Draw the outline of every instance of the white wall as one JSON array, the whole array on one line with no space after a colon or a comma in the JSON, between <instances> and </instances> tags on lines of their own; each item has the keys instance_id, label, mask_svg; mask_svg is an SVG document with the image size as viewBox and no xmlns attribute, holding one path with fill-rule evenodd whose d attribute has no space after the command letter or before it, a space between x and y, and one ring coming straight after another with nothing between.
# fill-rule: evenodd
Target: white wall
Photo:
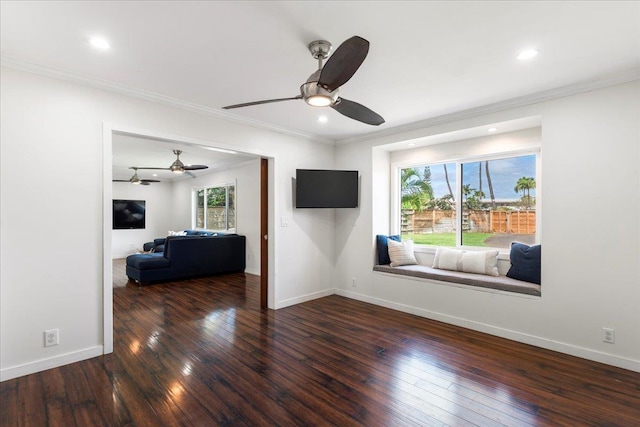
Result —
<instances>
[{"instance_id":1,"label":"white wall","mask_svg":"<svg viewBox=\"0 0 640 427\"><path fill-rule=\"evenodd\" d=\"M475 117L336 148L163 105L2 67L0 90L0 191L2 198L0 211L0 379L7 379L103 353L103 250L103 203L103 165L111 163L102 153L104 123L186 138L208 145L225 147L272 158L270 182L271 307L277 308L336 292L341 294L640 371L640 192L640 123L640 84L635 82L530 106ZM372 272L375 234L389 232L389 154L373 147L421 136L434 135L503 121L542 115L542 190L543 298L528 298L437 285L421 281L397 279ZM360 205L359 209L297 210L292 207L292 181L296 168L332 168L360 170ZM605 227L594 227L590 215L574 215L590 203L615 208L616 218ZM43 330L60 328L60 346L43 347ZM601 343L600 328L604 325L616 329L616 344ZM41 241L43 234L56 250L33 252L33 241ZM50 210L44 216L39 209L24 209L35 203ZM288 220L289 227L281 227L281 218ZM80 199L83 215L76 215Z\"/></svg>"},{"instance_id":2,"label":"white wall","mask_svg":"<svg viewBox=\"0 0 640 427\"><path fill-rule=\"evenodd\" d=\"M337 168L359 169L362 176L363 201L358 213L338 214L336 220L336 285L340 294L536 345L640 371L640 191L640 84L638 81L534 105L437 125L408 133L337 147ZM420 136L434 135L530 116L542 116L541 199L542 297L536 298L459 288L415 280L398 278L372 272L375 234L389 233L389 154L376 147ZM615 328L615 344L602 343L601 327ZM355 288L350 285L352 277L358 280Z\"/></svg>"},{"instance_id":3,"label":"white wall","mask_svg":"<svg viewBox=\"0 0 640 427\"><path fill-rule=\"evenodd\" d=\"M192 228L192 208L191 197L193 189L199 187L232 183L236 183L236 233L246 236L246 273L260 275L260 159L256 159L227 169L215 170L211 173L200 175L195 179L180 180L174 184L172 200L175 207L174 216L174 224L180 224L176 229Z\"/></svg>"},{"instance_id":4,"label":"white wall","mask_svg":"<svg viewBox=\"0 0 640 427\"><path fill-rule=\"evenodd\" d=\"M291 181L297 167L331 168L334 162L334 147L176 108L3 67L0 86L1 156L0 187L2 198L0 213L0 378L6 379L101 354L103 350L103 176L103 165L109 165L111 160L103 157L103 127L105 123L126 128L142 129L165 135L182 136L210 145L223 147L273 158L271 219L287 216L293 219L289 228L271 227L270 243L273 247L269 305L279 307L333 292L332 268L334 241L332 216L318 216L312 212L291 212ZM43 330L60 328L60 345L44 348ZM33 242L41 242L44 234L51 250L33 251ZM24 209L37 201L38 206L51 209L44 216L39 209ZM80 200L83 215L75 215Z\"/></svg>"},{"instance_id":5,"label":"white wall","mask_svg":"<svg viewBox=\"0 0 640 427\"><path fill-rule=\"evenodd\" d=\"M142 250L143 244L152 240L157 237L162 237L166 235L172 224L172 218L173 214L171 201L173 193L173 185L169 183L156 183L146 186L115 182L113 182L113 199L146 200L146 219L145 229L125 230L112 230L112 258L122 258Z\"/></svg>"}]
</instances>

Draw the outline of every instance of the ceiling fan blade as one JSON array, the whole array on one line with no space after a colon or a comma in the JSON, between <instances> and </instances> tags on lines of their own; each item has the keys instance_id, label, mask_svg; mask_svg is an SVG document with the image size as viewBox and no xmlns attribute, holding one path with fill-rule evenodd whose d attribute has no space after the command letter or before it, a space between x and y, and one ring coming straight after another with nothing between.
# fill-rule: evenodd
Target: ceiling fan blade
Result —
<instances>
[{"instance_id":1,"label":"ceiling fan blade","mask_svg":"<svg viewBox=\"0 0 640 427\"><path fill-rule=\"evenodd\" d=\"M238 104L222 107L222 109L231 109L244 107L263 104L279 102L284 101L302 99L302 95L298 95L298 96L286 98L273 99L260 101L250 102L246 103Z\"/></svg>"},{"instance_id":2,"label":"ceiling fan blade","mask_svg":"<svg viewBox=\"0 0 640 427\"><path fill-rule=\"evenodd\" d=\"M318 85L325 88L330 91L333 91L347 82L355 73L363 62L368 53L369 47L369 42L358 36L354 36L343 42L329 58L323 67L318 81Z\"/></svg>"},{"instance_id":3,"label":"ceiling fan blade","mask_svg":"<svg viewBox=\"0 0 640 427\"><path fill-rule=\"evenodd\" d=\"M141 179L140 182L143 183L154 183L161 182L160 180L150 179Z\"/></svg>"},{"instance_id":4,"label":"ceiling fan blade","mask_svg":"<svg viewBox=\"0 0 640 427\"><path fill-rule=\"evenodd\" d=\"M183 169L186 171L197 170L207 169L209 167L206 165L185 165Z\"/></svg>"},{"instance_id":5,"label":"ceiling fan blade","mask_svg":"<svg viewBox=\"0 0 640 427\"><path fill-rule=\"evenodd\" d=\"M170 170L170 168L152 167L138 167L137 169L143 170L141 169L150 170Z\"/></svg>"},{"instance_id":6,"label":"ceiling fan blade","mask_svg":"<svg viewBox=\"0 0 640 427\"><path fill-rule=\"evenodd\" d=\"M144 181L146 180L142 180L138 183L141 185L150 185L150 182Z\"/></svg>"},{"instance_id":7,"label":"ceiling fan blade","mask_svg":"<svg viewBox=\"0 0 640 427\"><path fill-rule=\"evenodd\" d=\"M368 124L378 126L386 121L378 114L366 107L358 103L339 97L332 107L333 109L346 116L355 120Z\"/></svg>"}]
</instances>

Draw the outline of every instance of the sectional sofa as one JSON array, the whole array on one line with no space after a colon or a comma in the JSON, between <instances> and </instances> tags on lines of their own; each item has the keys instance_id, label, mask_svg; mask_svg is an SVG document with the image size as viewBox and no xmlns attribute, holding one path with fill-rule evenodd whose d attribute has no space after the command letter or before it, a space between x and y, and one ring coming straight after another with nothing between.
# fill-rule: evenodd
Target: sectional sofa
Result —
<instances>
[{"instance_id":1,"label":"sectional sofa","mask_svg":"<svg viewBox=\"0 0 640 427\"><path fill-rule=\"evenodd\" d=\"M126 274L128 278L141 284L163 281L170 281L234 272L243 272L246 266L246 237L236 234L220 235L202 235L170 236L165 239L163 252L130 255L126 260Z\"/></svg>"}]
</instances>

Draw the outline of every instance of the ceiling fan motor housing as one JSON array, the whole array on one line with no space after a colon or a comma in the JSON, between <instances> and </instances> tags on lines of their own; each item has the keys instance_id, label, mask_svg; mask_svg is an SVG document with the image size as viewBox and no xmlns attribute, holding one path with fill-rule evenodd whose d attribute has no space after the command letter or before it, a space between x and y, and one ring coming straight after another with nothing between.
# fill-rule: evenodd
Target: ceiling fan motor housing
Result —
<instances>
[{"instance_id":1,"label":"ceiling fan motor housing","mask_svg":"<svg viewBox=\"0 0 640 427\"><path fill-rule=\"evenodd\" d=\"M312 106L329 106L334 104L338 97L339 89L335 89L334 91L330 91L319 85L318 82L320 76L321 70L316 70L307 80L304 84L300 86L301 95L306 103Z\"/></svg>"}]
</instances>

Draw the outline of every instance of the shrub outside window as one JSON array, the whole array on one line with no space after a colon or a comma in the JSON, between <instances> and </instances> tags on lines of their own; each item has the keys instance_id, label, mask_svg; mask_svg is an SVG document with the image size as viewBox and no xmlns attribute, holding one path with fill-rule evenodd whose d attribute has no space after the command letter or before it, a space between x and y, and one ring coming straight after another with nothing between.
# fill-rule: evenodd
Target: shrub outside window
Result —
<instances>
[{"instance_id":1,"label":"shrub outside window","mask_svg":"<svg viewBox=\"0 0 640 427\"><path fill-rule=\"evenodd\" d=\"M234 230L236 226L235 201L235 185L230 184L215 186L200 188L194 190L195 202L195 206L193 222L195 228L217 231L223 231Z\"/></svg>"},{"instance_id":2,"label":"shrub outside window","mask_svg":"<svg viewBox=\"0 0 640 427\"><path fill-rule=\"evenodd\" d=\"M527 154L518 156L422 165L400 169L400 230L403 240L412 239L417 244L451 247L466 246L508 249L513 240L529 244L536 244L536 211L537 154Z\"/></svg>"}]
</instances>

